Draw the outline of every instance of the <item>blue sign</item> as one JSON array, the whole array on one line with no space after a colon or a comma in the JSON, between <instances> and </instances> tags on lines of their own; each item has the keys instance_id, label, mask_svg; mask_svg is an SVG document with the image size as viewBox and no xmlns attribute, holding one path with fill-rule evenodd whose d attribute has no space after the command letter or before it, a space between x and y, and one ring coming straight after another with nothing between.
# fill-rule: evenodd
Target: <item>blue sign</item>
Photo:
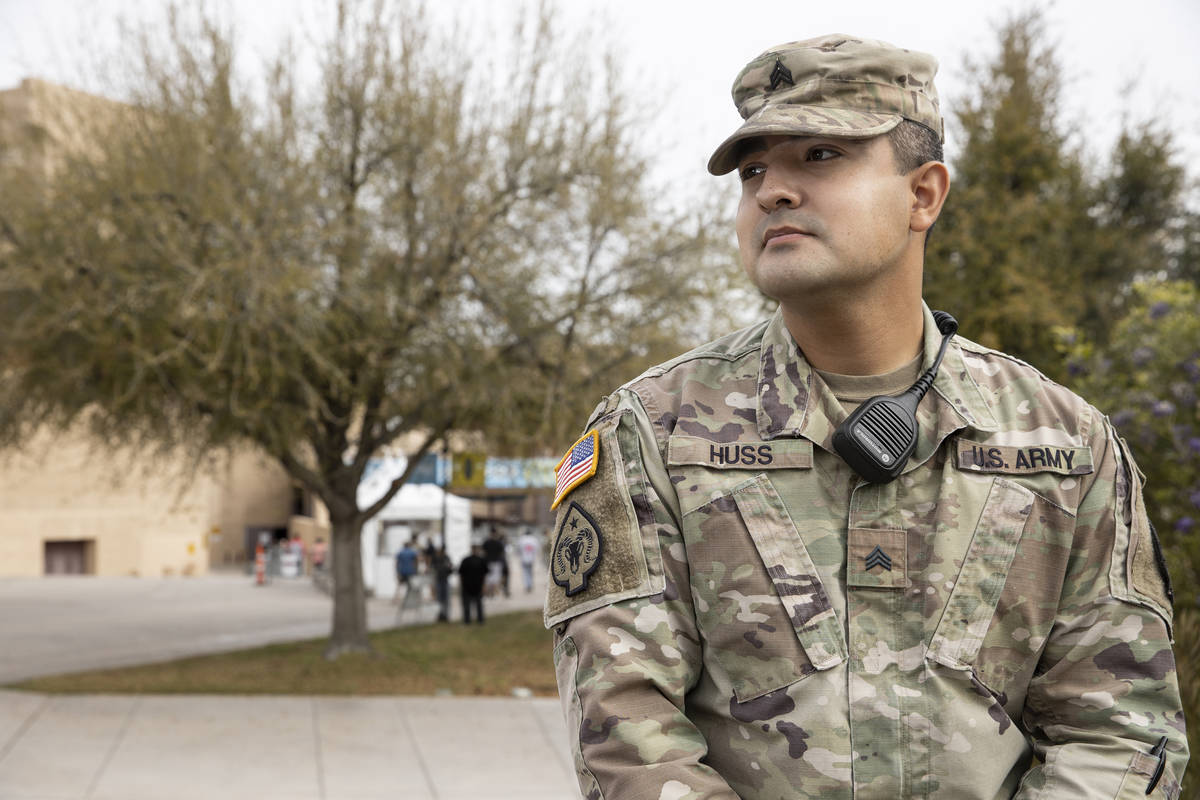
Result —
<instances>
[{"instance_id":1,"label":"blue sign","mask_svg":"<svg viewBox=\"0 0 1200 800\"><path fill-rule=\"evenodd\" d=\"M447 461L435 453L426 453L418 463L408 482L415 484L435 484L441 486L445 486L448 476Z\"/></svg>"},{"instance_id":2,"label":"blue sign","mask_svg":"<svg viewBox=\"0 0 1200 800\"><path fill-rule=\"evenodd\" d=\"M508 489L553 488L555 484L554 474L555 459L549 458L505 459L487 458L485 473L485 487L491 489Z\"/></svg>"}]
</instances>

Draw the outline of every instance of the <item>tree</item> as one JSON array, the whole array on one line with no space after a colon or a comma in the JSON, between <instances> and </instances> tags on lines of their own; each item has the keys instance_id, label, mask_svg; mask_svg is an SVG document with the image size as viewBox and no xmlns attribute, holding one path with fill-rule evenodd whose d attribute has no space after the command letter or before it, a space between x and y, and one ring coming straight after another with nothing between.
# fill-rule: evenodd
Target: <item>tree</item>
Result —
<instances>
[{"instance_id":1,"label":"tree","mask_svg":"<svg viewBox=\"0 0 1200 800\"><path fill-rule=\"evenodd\" d=\"M1008 20L999 30L1000 51L990 64L968 64L975 87L953 116L952 128L962 139L960 154L952 163L953 185L937 229L930 241L927 262L926 294L931 303L959 315L964 332L983 343L1031 358L1052 348L1048 323L1061 308L1064 284L1058 277L1064 260L1065 232L1079 221L1080 165L1059 129L1060 71L1052 49L1045 44L1042 23L1035 11Z\"/></svg>"},{"instance_id":2,"label":"tree","mask_svg":"<svg viewBox=\"0 0 1200 800\"><path fill-rule=\"evenodd\" d=\"M1129 445L1146 479L1144 494L1148 514L1157 531L1173 582L1177 668L1185 712L1189 720L1195 720L1200 710L1200 476L1200 287L1184 281L1154 280L1135 285L1125 316L1116 324L1106 348L1100 349L1079 330L1063 329L1061 333L1073 383L1101 409L1110 411L1112 422ZM1191 747L1200 747L1200 733L1193 724L1188 730ZM1180 776L1185 787L1195 783Z\"/></svg>"},{"instance_id":3,"label":"tree","mask_svg":"<svg viewBox=\"0 0 1200 800\"><path fill-rule=\"evenodd\" d=\"M712 262L705 209L672 213L650 189L614 58L600 59L584 37L565 41L545 9L515 31L506 68L482 58L462 30L441 30L421 8L382 0L370 4L346 1L337 5L336 25L316 49L319 77L306 84L302 56L289 47L269 63L260 86L243 77L236 37L204 13L172 9L162 32L142 27L129 80L134 89L128 109L93 120L81 151L64 154L48 183L12 168L0 204L0 292L11 314L0 335L0 435L11 446L45 424L61 429L83 420L101 441L205 452L234 442L254 442L327 505L333 530L334 610L328 656L369 649L358 542L361 526L399 490L422 455L453 430L479 431L530 451L551 452L564 443L545 439L580 421L615 371L631 377L659 344L684 330L707 286L704 267ZM355 494L369 459L404 436L415 442L408 468L375 503L361 508Z\"/></svg>"},{"instance_id":4,"label":"tree","mask_svg":"<svg viewBox=\"0 0 1200 800\"><path fill-rule=\"evenodd\" d=\"M999 29L1000 50L990 63L969 65L975 86L953 117L953 126L963 145L952 163L953 187L928 250L926 294L931 303L960 315L965 335L1028 360L1057 379L1067 378L1057 350L1055 327L1068 324L1079 328L1101 347L1120 316L1133 279L1166 270L1182 275L1190 258L1183 256L1189 230L1194 238L1195 219L1184 203L1185 171L1179 163L1170 132L1151 122L1126 122L1107 162L1094 158L1075 144L1059 109L1064 75L1039 13L1030 11L1007 20Z\"/></svg>"},{"instance_id":5,"label":"tree","mask_svg":"<svg viewBox=\"0 0 1200 800\"><path fill-rule=\"evenodd\" d=\"M1200 488L1200 288L1182 281L1150 281L1135 285L1129 311L1113 329L1108 347L1101 349L1078 331L1064 327L1062 334L1073 383L1100 408L1111 412L1113 424L1127 440L1146 479L1145 504L1170 560L1177 587L1176 604L1181 608L1200 609Z\"/></svg>"}]
</instances>

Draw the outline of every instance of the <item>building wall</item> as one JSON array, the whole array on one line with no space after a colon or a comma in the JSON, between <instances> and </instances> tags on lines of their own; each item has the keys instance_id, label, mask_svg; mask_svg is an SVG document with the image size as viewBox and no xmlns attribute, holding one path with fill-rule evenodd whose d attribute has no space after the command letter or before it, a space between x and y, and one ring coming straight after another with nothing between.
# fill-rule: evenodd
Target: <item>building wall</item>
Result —
<instances>
[{"instance_id":1,"label":"building wall","mask_svg":"<svg viewBox=\"0 0 1200 800\"><path fill-rule=\"evenodd\" d=\"M246 529L251 528L260 529L287 530L294 510L295 496L291 479L281 467L255 451L245 448L224 456L216 477L213 521L209 529L208 542L212 567L240 563L253 557L253 550L246 547Z\"/></svg>"},{"instance_id":2,"label":"building wall","mask_svg":"<svg viewBox=\"0 0 1200 800\"><path fill-rule=\"evenodd\" d=\"M0 576L35 576L45 574L45 541L92 541L90 560L94 575L153 576L204 574L213 566L228 565L243 557L243 533L247 526L287 529L293 514L294 493L291 482L283 470L249 448L215 455L199 468L185 455L165 456L129 451L105 451L82 433L56 435L41 433L20 450L0 454Z\"/></svg>"},{"instance_id":3,"label":"building wall","mask_svg":"<svg viewBox=\"0 0 1200 800\"><path fill-rule=\"evenodd\" d=\"M550 510L550 504L553 498L553 489L524 489L518 490L500 489L488 490L479 490L454 492L470 499L472 503L472 516L478 522L501 525L523 525L543 529L551 528L555 519L555 513Z\"/></svg>"},{"instance_id":4,"label":"building wall","mask_svg":"<svg viewBox=\"0 0 1200 800\"><path fill-rule=\"evenodd\" d=\"M207 555L203 550L203 535L210 508L211 481L202 476L185 486L181 473L184 462L103 451L82 434L57 436L42 432L17 452L5 453L0 463L0 575L43 575L44 543L48 540L94 540L94 573L100 575L142 575L193 574L207 570Z\"/></svg>"},{"instance_id":5,"label":"building wall","mask_svg":"<svg viewBox=\"0 0 1200 800\"><path fill-rule=\"evenodd\" d=\"M0 165L18 163L29 167L34 175L46 179L65 155L86 148L97 122L115 123L119 120L118 111L123 106L113 101L34 78L26 78L16 87L0 90Z\"/></svg>"},{"instance_id":6,"label":"building wall","mask_svg":"<svg viewBox=\"0 0 1200 800\"><path fill-rule=\"evenodd\" d=\"M293 523L296 500L292 482L282 469L249 447L214 455L200 467L183 455L165 457L135 452L110 453L81 432L54 436L46 431L17 451L0 452L0 575L44 575L46 542L81 542L84 568L93 574L158 576L203 573L213 566L231 565L245 558L246 527L285 530L292 526L318 536L322 523L305 516ZM36 79L25 79L15 88L0 90L0 165L24 166L31 190L46 180L66 155L86 149L98 123L120 124L125 113L118 103Z\"/></svg>"}]
</instances>

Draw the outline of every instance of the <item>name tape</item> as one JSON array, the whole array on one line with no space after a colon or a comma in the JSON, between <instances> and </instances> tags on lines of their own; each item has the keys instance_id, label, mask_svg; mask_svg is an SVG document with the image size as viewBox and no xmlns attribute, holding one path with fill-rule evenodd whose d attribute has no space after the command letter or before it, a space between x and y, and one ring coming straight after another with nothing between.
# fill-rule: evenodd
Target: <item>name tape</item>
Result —
<instances>
[{"instance_id":1,"label":"name tape","mask_svg":"<svg viewBox=\"0 0 1200 800\"><path fill-rule=\"evenodd\" d=\"M1081 475L1093 472L1091 447L1069 447L1054 445L1040 445L1008 446L983 444L959 438L955 444L956 464L959 470L990 473L1021 474L1049 472L1067 475Z\"/></svg>"},{"instance_id":2,"label":"name tape","mask_svg":"<svg viewBox=\"0 0 1200 800\"><path fill-rule=\"evenodd\" d=\"M698 465L718 469L756 469L811 468L813 456L812 442L800 439L787 439L768 441L740 441L729 443L716 442L692 436L671 436L668 443L667 465Z\"/></svg>"}]
</instances>

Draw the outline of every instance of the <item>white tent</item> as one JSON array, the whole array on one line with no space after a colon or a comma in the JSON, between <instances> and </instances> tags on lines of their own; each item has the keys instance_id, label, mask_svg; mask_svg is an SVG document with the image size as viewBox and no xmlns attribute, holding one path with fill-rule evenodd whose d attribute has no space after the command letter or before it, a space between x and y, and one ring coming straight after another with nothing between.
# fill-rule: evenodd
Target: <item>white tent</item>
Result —
<instances>
[{"instance_id":1,"label":"white tent","mask_svg":"<svg viewBox=\"0 0 1200 800\"><path fill-rule=\"evenodd\" d=\"M377 597L391 597L396 591L395 555L417 531L444 529L441 523L445 519L445 538L437 533L424 534L436 545L443 545L452 563L456 565L469 553L472 524L470 500L450 494L435 484L404 485L379 513L364 524L361 535L364 586ZM392 480L403 472L405 461L402 457L381 460L360 484L358 494L360 507L373 503L382 495Z\"/></svg>"}]
</instances>

